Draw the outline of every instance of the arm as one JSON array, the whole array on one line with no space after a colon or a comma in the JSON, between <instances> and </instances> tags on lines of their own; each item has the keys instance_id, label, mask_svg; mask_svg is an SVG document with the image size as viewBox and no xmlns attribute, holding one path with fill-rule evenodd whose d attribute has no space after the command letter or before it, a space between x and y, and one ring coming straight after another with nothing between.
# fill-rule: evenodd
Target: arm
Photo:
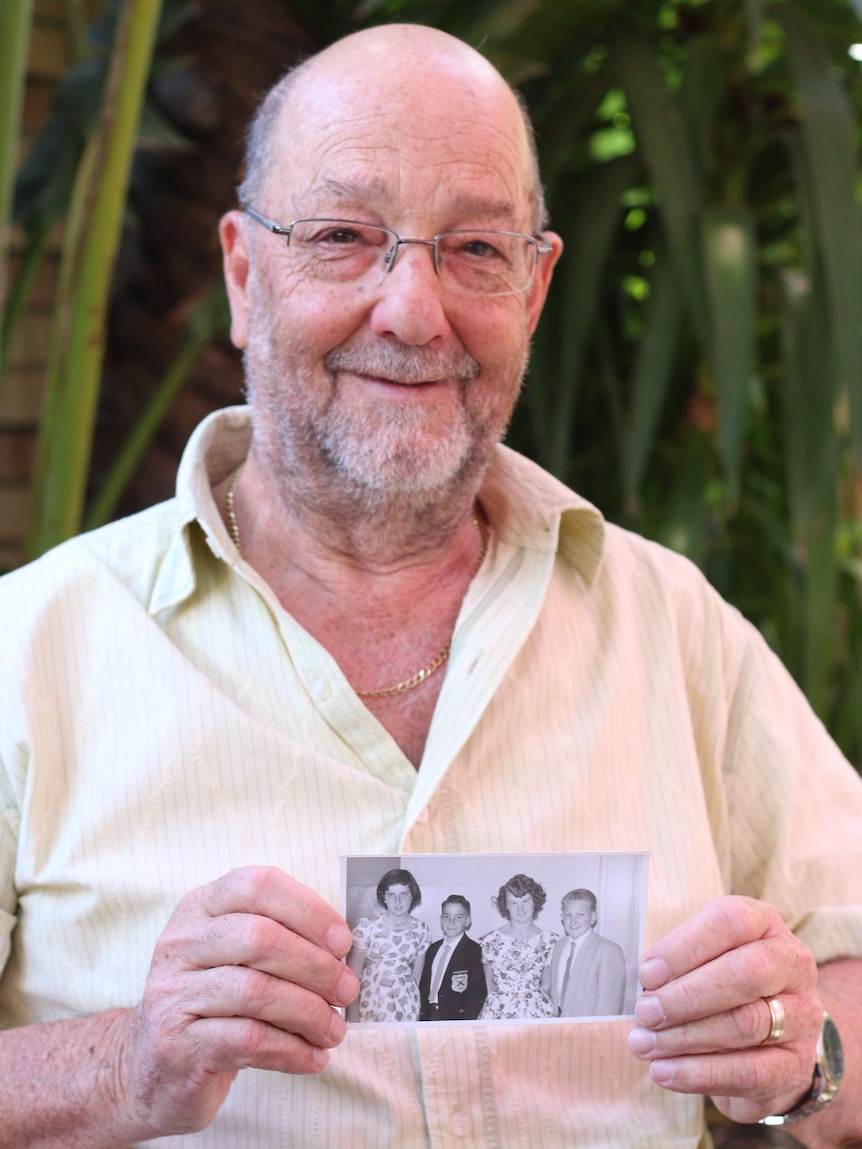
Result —
<instances>
[{"instance_id":1,"label":"arm","mask_svg":"<svg viewBox=\"0 0 862 1149\"><path fill-rule=\"evenodd\" d=\"M487 991L489 993L495 991L496 987L494 977L493 968L487 961L482 963L485 976Z\"/></svg>"},{"instance_id":2,"label":"arm","mask_svg":"<svg viewBox=\"0 0 862 1149\"><path fill-rule=\"evenodd\" d=\"M621 1014L624 1005L626 972L624 955L620 947L614 943L609 943L600 958L597 973L597 993L595 1007L595 1016L608 1016Z\"/></svg>"},{"instance_id":3,"label":"arm","mask_svg":"<svg viewBox=\"0 0 862 1149\"><path fill-rule=\"evenodd\" d=\"M540 987L545 994L551 995L551 966L550 963L543 968L541 976Z\"/></svg>"},{"instance_id":4,"label":"arm","mask_svg":"<svg viewBox=\"0 0 862 1149\"><path fill-rule=\"evenodd\" d=\"M347 956L346 962L349 968L354 973L359 983L366 959L366 951L354 945ZM355 1022L359 1020L358 1001L358 996L348 1004L345 1015L348 1022Z\"/></svg>"},{"instance_id":5,"label":"arm","mask_svg":"<svg viewBox=\"0 0 862 1149\"><path fill-rule=\"evenodd\" d=\"M290 1073L318 1073L328 1062L328 1049L341 1042L346 1024L331 1006L346 1004L356 993L356 979L339 960L351 943L350 931L341 917L315 893L273 868L251 867L230 873L183 898L157 943L141 1003L136 1007L0 1033L0 1101L4 1149L122 1149L138 1141L201 1130L213 1120L240 1068L255 1067Z\"/></svg>"},{"instance_id":6,"label":"arm","mask_svg":"<svg viewBox=\"0 0 862 1149\"><path fill-rule=\"evenodd\" d=\"M810 1089L823 1007L833 1015L845 1046L847 1072L837 1101L820 1114L792 1126L793 1135L814 1149L862 1144L862 1111L858 1104L862 1080L862 1010L858 988L862 978L862 960L834 962L818 969L809 950L789 931L771 905L743 897L723 897L657 943L641 962L640 975L645 992L635 1007L639 1023L629 1035L634 1054L649 1062L654 1082L677 1092L711 1095L721 1111L740 1123L791 1110ZM770 1027L766 996L779 996L787 1018L784 1038L776 1045L762 1046Z\"/></svg>"},{"instance_id":7,"label":"arm","mask_svg":"<svg viewBox=\"0 0 862 1149\"><path fill-rule=\"evenodd\" d=\"M417 986L420 984L426 958L427 950L417 956L414 962L412 973Z\"/></svg>"}]
</instances>

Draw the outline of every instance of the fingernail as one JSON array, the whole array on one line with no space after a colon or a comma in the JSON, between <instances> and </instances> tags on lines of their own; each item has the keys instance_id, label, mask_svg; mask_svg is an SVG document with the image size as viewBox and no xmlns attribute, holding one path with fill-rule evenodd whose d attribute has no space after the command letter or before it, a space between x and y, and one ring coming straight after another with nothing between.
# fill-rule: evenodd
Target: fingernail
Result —
<instances>
[{"instance_id":1,"label":"fingernail","mask_svg":"<svg viewBox=\"0 0 862 1149\"><path fill-rule=\"evenodd\" d=\"M341 1042L345 1034L347 1026L345 1021L340 1014L333 1012L329 1033L329 1037L332 1042L337 1044Z\"/></svg>"},{"instance_id":2,"label":"fingernail","mask_svg":"<svg viewBox=\"0 0 862 1149\"><path fill-rule=\"evenodd\" d=\"M655 1049L656 1043L656 1038L654 1034L648 1030L638 1026L631 1030L628 1037L628 1041L631 1049L636 1055L644 1055L650 1053Z\"/></svg>"},{"instance_id":3,"label":"fingernail","mask_svg":"<svg viewBox=\"0 0 862 1149\"><path fill-rule=\"evenodd\" d=\"M355 975L350 970L345 969L335 989L335 996L337 1004L346 1005L353 1001L356 996L359 984Z\"/></svg>"},{"instance_id":4,"label":"fingernail","mask_svg":"<svg viewBox=\"0 0 862 1149\"><path fill-rule=\"evenodd\" d=\"M635 1014L641 1025L652 1028L659 1025L664 1021L665 1015L660 1000L654 995L643 995L636 1004Z\"/></svg>"},{"instance_id":5,"label":"fingernail","mask_svg":"<svg viewBox=\"0 0 862 1149\"><path fill-rule=\"evenodd\" d=\"M670 1084L673 1080L675 1075L673 1063L665 1058L651 1063L649 1068L652 1079L658 1084L665 1086Z\"/></svg>"},{"instance_id":6,"label":"fingernail","mask_svg":"<svg viewBox=\"0 0 862 1149\"><path fill-rule=\"evenodd\" d=\"M343 924L336 922L330 926L325 938L325 944L330 952L339 956L345 953L351 948L352 942L352 935L349 929Z\"/></svg>"},{"instance_id":7,"label":"fingernail","mask_svg":"<svg viewBox=\"0 0 862 1149\"><path fill-rule=\"evenodd\" d=\"M666 984L670 977L670 970L666 960L659 958L652 958L645 961L640 965L639 974L641 984L647 989L656 989Z\"/></svg>"},{"instance_id":8,"label":"fingernail","mask_svg":"<svg viewBox=\"0 0 862 1149\"><path fill-rule=\"evenodd\" d=\"M329 1051L317 1047L313 1047L312 1054L313 1067L315 1071L321 1071L327 1067L329 1060Z\"/></svg>"}]
</instances>

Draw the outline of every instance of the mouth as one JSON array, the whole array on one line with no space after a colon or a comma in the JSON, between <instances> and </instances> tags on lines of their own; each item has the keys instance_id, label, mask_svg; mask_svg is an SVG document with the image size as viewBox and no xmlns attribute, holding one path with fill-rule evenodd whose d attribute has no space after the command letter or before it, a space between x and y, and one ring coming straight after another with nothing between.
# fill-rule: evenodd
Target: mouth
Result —
<instances>
[{"instance_id":1,"label":"mouth","mask_svg":"<svg viewBox=\"0 0 862 1149\"><path fill-rule=\"evenodd\" d=\"M357 377L365 382L388 387L425 389L437 386L446 381L438 378L418 380L393 378L363 373L357 373Z\"/></svg>"}]
</instances>

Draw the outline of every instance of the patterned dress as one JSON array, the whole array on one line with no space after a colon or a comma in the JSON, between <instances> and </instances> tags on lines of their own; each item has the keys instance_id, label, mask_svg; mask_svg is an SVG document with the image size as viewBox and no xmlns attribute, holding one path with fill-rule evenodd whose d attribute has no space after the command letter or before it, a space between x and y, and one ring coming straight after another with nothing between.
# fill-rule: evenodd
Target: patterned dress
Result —
<instances>
[{"instance_id":1,"label":"patterned dress","mask_svg":"<svg viewBox=\"0 0 862 1149\"><path fill-rule=\"evenodd\" d=\"M353 930L354 948L365 953L365 962L361 973L358 1003L359 1020L363 1022L401 1022L418 1021L420 1012L420 997L418 987L413 975L413 966L417 957L428 949L432 939L427 924L409 916L405 928L398 928L384 915L362 918Z\"/></svg>"},{"instance_id":2,"label":"patterned dress","mask_svg":"<svg viewBox=\"0 0 862 1149\"><path fill-rule=\"evenodd\" d=\"M555 1013L550 997L540 986L543 969L548 965L557 935L549 931L543 930L526 938L517 937L498 928L480 938L483 962L492 969L493 985L489 984L489 993L478 1020L554 1017Z\"/></svg>"}]
</instances>

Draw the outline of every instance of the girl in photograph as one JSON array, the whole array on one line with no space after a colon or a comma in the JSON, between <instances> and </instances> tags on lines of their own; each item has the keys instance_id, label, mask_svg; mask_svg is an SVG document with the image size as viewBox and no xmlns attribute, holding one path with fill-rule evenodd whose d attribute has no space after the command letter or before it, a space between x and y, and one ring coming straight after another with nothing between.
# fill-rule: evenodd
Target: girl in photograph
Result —
<instances>
[{"instance_id":1,"label":"girl in photograph","mask_svg":"<svg viewBox=\"0 0 862 1149\"><path fill-rule=\"evenodd\" d=\"M507 920L506 924L481 937L482 954L488 988L488 995L479 1020L546 1018L553 1017L555 1013L550 997L541 987L543 972L548 964L557 935L536 926L534 920L545 904L546 894L540 883L523 874L516 874L504 884L493 901L498 912Z\"/></svg>"},{"instance_id":2,"label":"girl in photograph","mask_svg":"<svg viewBox=\"0 0 862 1149\"><path fill-rule=\"evenodd\" d=\"M359 997L347 1010L347 1020L365 1022L403 1022L418 1021L420 1012L418 978L424 955L432 940L427 925L413 917L411 911L421 900L421 891L413 875L405 869L394 869L385 873L378 883L376 894L383 913L360 919L353 931L354 942L347 963L360 979Z\"/></svg>"}]
</instances>

